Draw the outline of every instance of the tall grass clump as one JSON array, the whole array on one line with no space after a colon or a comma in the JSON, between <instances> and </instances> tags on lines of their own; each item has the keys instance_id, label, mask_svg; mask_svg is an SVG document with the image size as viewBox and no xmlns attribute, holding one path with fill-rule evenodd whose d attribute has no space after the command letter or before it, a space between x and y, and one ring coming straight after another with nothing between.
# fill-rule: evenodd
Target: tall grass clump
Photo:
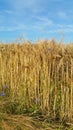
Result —
<instances>
[{"instance_id":1,"label":"tall grass clump","mask_svg":"<svg viewBox=\"0 0 73 130\"><path fill-rule=\"evenodd\" d=\"M65 45L61 43L56 43L55 39L50 41L44 40L46 41L39 41L35 44L28 43L16 44L17 43L11 44L0 44L0 111L3 111L9 113L16 113L14 114L23 113L35 113L46 114L51 118L58 120L66 119L70 121L72 121L73 117L73 45L71 44Z\"/></svg>"}]
</instances>

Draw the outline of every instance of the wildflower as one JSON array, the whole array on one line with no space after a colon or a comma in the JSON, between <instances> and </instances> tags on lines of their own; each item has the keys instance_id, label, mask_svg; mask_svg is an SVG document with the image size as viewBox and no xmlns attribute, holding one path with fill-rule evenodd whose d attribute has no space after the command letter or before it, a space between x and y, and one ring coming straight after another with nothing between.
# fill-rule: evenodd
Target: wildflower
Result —
<instances>
[{"instance_id":1,"label":"wildflower","mask_svg":"<svg viewBox=\"0 0 73 130\"><path fill-rule=\"evenodd\" d=\"M48 48L48 51L52 50L50 49L52 48Z\"/></svg>"},{"instance_id":2,"label":"wildflower","mask_svg":"<svg viewBox=\"0 0 73 130\"><path fill-rule=\"evenodd\" d=\"M35 98L34 102L37 104L39 101L39 99L37 98Z\"/></svg>"},{"instance_id":3,"label":"wildflower","mask_svg":"<svg viewBox=\"0 0 73 130\"><path fill-rule=\"evenodd\" d=\"M4 90L1 94L1 96L5 96Z\"/></svg>"}]
</instances>

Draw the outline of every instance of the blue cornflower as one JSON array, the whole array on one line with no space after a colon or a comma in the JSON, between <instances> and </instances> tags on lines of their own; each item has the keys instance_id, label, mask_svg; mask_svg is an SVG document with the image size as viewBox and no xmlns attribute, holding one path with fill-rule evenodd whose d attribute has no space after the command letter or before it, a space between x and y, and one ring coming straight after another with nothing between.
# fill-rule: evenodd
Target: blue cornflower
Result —
<instances>
[{"instance_id":1,"label":"blue cornflower","mask_svg":"<svg viewBox=\"0 0 73 130\"><path fill-rule=\"evenodd\" d=\"M52 50L50 49L52 48L48 48L48 51Z\"/></svg>"},{"instance_id":2,"label":"blue cornflower","mask_svg":"<svg viewBox=\"0 0 73 130\"><path fill-rule=\"evenodd\" d=\"M4 90L1 94L1 96L5 96Z\"/></svg>"}]
</instances>

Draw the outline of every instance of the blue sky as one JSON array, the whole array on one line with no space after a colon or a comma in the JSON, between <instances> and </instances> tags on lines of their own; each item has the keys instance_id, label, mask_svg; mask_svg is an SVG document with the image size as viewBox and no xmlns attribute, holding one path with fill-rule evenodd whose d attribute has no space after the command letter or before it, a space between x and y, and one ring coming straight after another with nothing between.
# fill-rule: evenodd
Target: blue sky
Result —
<instances>
[{"instance_id":1,"label":"blue sky","mask_svg":"<svg viewBox=\"0 0 73 130\"><path fill-rule=\"evenodd\" d=\"M64 41L67 42L73 42L73 0L0 0L0 41L5 42L11 42L15 41L18 37L21 37L26 40L29 39L27 40L35 41L39 39L47 39L56 38L56 40L61 40L59 39L64 38Z\"/></svg>"}]
</instances>

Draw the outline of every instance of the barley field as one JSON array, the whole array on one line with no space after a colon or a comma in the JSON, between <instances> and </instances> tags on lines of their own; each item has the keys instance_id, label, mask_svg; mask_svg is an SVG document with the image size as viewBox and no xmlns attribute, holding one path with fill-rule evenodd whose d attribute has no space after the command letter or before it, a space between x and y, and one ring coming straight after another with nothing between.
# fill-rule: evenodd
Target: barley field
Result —
<instances>
[{"instance_id":1,"label":"barley field","mask_svg":"<svg viewBox=\"0 0 73 130\"><path fill-rule=\"evenodd\" d=\"M69 43L70 44L63 44L60 42L57 43L54 39L50 41L46 40L38 41L34 44L28 41L28 42L17 44L19 43L5 44L0 44L0 112L3 113L10 115L14 115L19 116L15 119L14 117L10 116L8 117L13 120L17 122L17 119L19 120L22 115L27 115L29 119L30 117L35 118L33 117L39 118L41 115L40 121L40 123L42 119L44 123L48 124L52 122L56 122L62 124L68 125L72 125L70 129L71 130L73 130L73 78L73 44ZM28 125L28 122L27 124L29 128L26 128L26 127L23 123L21 124L25 126L25 128L15 128L15 130L43 130L65 130L65 128L64 127L52 128L47 127L49 128L44 127L40 128L33 128ZM5 124L4 120L1 119L1 123L5 126L5 129L1 127L1 130L14 130L9 125ZM25 116L22 120L24 121ZM67 126L66 125L66 130L67 130Z\"/></svg>"}]
</instances>

